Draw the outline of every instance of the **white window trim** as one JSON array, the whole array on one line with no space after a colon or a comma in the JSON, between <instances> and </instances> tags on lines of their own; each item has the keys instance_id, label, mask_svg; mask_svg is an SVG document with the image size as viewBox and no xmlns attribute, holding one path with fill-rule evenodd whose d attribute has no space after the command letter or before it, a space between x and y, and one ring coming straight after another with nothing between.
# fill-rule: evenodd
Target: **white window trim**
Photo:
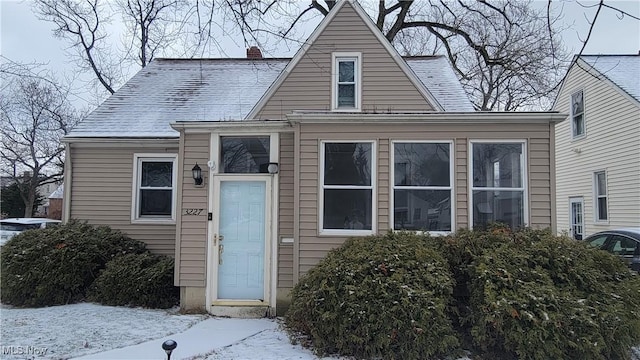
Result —
<instances>
[{"instance_id":1,"label":"white window trim","mask_svg":"<svg viewBox=\"0 0 640 360\"><path fill-rule=\"evenodd\" d=\"M320 163L318 185L319 189L318 194L318 229L319 235L328 236L367 236L377 233L377 186L377 165L376 161L377 157L377 142L374 140L321 140L319 145ZM330 185L325 188L324 181L325 153L324 149L326 143L367 143L371 144L371 186L350 186L338 185L340 186ZM371 206L372 212L371 218L372 226L371 230L332 229L324 229L324 190L327 189L370 189L372 193L372 202Z\"/></svg>"},{"instance_id":2,"label":"white window trim","mask_svg":"<svg viewBox=\"0 0 640 360\"><path fill-rule=\"evenodd\" d=\"M332 55L332 67L331 72L332 76L331 87L331 109L335 112L359 112L361 111L362 69L362 56L361 52L334 52ZM355 85L355 108L338 108L338 61L342 59L355 59L354 79Z\"/></svg>"},{"instance_id":3,"label":"white window trim","mask_svg":"<svg viewBox=\"0 0 640 360\"><path fill-rule=\"evenodd\" d=\"M609 222L610 214L608 208L609 204L608 177L606 170L598 170L593 172L593 200L594 218L594 222L600 224L608 224ZM607 219L600 219L599 214L598 199L602 197L606 198L607 207L606 211L607 215ZM603 196L598 194L598 188L597 175L603 172L605 179L605 188L606 194Z\"/></svg>"},{"instance_id":4,"label":"white window trim","mask_svg":"<svg viewBox=\"0 0 640 360\"><path fill-rule=\"evenodd\" d=\"M582 139L586 137L586 106L584 90L580 89L570 94L569 100L570 116L570 130L571 134L570 135L572 140L578 140ZM579 135L574 135L574 117L575 115L573 111L573 96L579 93L582 93L583 113L582 111L583 133Z\"/></svg>"},{"instance_id":5,"label":"white window trim","mask_svg":"<svg viewBox=\"0 0 640 360\"><path fill-rule=\"evenodd\" d=\"M529 215L528 182L528 151L526 140L520 139L514 139L510 140L504 139L495 140L489 139L477 139L473 140L469 140L468 147L468 204L468 210L469 218L468 228L473 229L474 222L473 215L473 190L498 191L523 191L523 227L526 227L530 225ZM473 187L473 170L474 166L473 159L473 145L478 143L488 143L492 144L511 143L518 143L522 145L522 173L521 175L523 180L520 188L488 187Z\"/></svg>"},{"instance_id":6,"label":"white window trim","mask_svg":"<svg viewBox=\"0 0 640 360\"><path fill-rule=\"evenodd\" d=\"M131 219L131 223L142 224L176 224L177 187L178 166L177 158L177 154L168 154L164 153L160 154L138 153L134 154L133 163L132 194ZM139 201L139 186L141 179L140 165L142 161L155 161L172 161L173 164L172 169L172 206L171 217L160 217L156 218L152 217L138 217Z\"/></svg>"},{"instance_id":7,"label":"white window trim","mask_svg":"<svg viewBox=\"0 0 640 360\"><path fill-rule=\"evenodd\" d=\"M418 233L427 233L431 235L447 235L455 232L456 227L455 220L455 207L454 174L455 167L454 163L455 157L453 140L392 140L390 148L390 193L389 191L390 204L389 214L390 222L389 227L395 231L411 231L409 230L397 230L394 228L395 224L395 183L395 149L394 145L397 143L426 143L449 144L450 185L449 188L450 192L451 222L451 231L412 231ZM445 187L439 186L406 186L406 188L411 188L417 190L445 190Z\"/></svg>"}]
</instances>

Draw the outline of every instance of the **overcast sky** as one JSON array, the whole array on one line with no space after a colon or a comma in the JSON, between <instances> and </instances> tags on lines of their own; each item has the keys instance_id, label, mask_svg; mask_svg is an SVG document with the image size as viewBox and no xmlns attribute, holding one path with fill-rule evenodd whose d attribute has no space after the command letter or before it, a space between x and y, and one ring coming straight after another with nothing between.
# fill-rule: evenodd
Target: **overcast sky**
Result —
<instances>
[{"instance_id":1,"label":"overcast sky","mask_svg":"<svg viewBox=\"0 0 640 360\"><path fill-rule=\"evenodd\" d=\"M51 31L52 27L50 23L37 19L32 13L29 1L0 0L0 55L13 61L27 63L32 62L47 63L49 68L59 74L72 73L75 66L69 62L67 55L69 44L63 40L54 38ZM610 9L603 9L584 54L638 54L640 50L640 21L621 15ZM594 16L595 8L584 8L575 1L564 1L554 0L554 6L563 6L564 22L568 29L562 33L563 41L571 53L579 51L581 45L580 41L585 38L589 27L588 20ZM225 54L211 54L208 56L245 57L245 48L243 42L232 39L225 39ZM636 0L628 1L606 0L605 3L621 9L640 18L640 1ZM293 51L284 51L279 54L266 54L270 56L293 56ZM580 4L593 5L597 1L580 1ZM541 0L535 5L546 6L546 1Z\"/></svg>"}]
</instances>

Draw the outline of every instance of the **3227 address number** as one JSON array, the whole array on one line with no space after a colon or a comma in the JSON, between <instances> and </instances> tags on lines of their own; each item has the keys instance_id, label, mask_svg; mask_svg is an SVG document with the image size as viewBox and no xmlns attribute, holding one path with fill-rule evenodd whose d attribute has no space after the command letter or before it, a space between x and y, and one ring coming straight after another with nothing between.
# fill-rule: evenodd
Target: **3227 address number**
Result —
<instances>
[{"instance_id":1,"label":"3227 address number","mask_svg":"<svg viewBox=\"0 0 640 360\"><path fill-rule=\"evenodd\" d=\"M203 209L183 209L183 215L190 216L200 216L205 214L205 210Z\"/></svg>"}]
</instances>

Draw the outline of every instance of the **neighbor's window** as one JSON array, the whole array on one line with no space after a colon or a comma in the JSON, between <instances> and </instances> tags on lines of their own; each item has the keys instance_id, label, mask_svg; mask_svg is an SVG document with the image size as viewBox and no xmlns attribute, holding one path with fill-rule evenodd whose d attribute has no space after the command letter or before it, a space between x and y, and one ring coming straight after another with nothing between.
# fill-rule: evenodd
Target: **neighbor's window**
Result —
<instances>
[{"instance_id":1,"label":"neighbor's window","mask_svg":"<svg viewBox=\"0 0 640 360\"><path fill-rule=\"evenodd\" d=\"M220 137L221 144L222 172L227 173L267 173L270 151L270 136L259 136L257 137Z\"/></svg>"},{"instance_id":2,"label":"neighbor's window","mask_svg":"<svg viewBox=\"0 0 640 360\"><path fill-rule=\"evenodd\" d=\"M524 155L524 143L518 142L472 142L472 214L474 227L481 227L493 222L498 222L506 224L513 228L518 228L526 226L525 214L526 202L525 194Z\"/></svg>"},{"instance_id":3,"label":"neighbor's window","mask_svg":"<svg viewBox=\"0 0 640 360\"><path fill-rule=\"evenodd\" d=\"M343 143L325 142L322 146L322 172L321 179L323 207L321 211L323 232L328 233L345 231L349 233L373 233L373 192L374 142L348 142Z\"/></svg>"},{"instance_id":4,"label":"neighbor's window","mask_svg":"<svg viewBox=\"0 0 640 360\"><path fill-rule=\"evenodd\" d=\"M571 115L572 123L571 121L572 135L573 138L584 136L585 132L584 106L583 92L579 91L571 95Z\"/></svg>"},{"instance_id":5,"label":"neighbor's window","mask_svg":"<svg viewBox=\"0 0 640 360\"><path fill-rule=\"evenodd\" d=\"M393 218L394 230L413 230L444 231L448 232L452 230L452 216L451 207L452 191L450 143L416 143L394 142L393 146L394 152Z\"/></svg>"},{"instance_id":6,"label":"neighbor's window","mask_svg":"<svg viewBox=\"0 0 640 360\"><path fill-rule=\"evenodd\" d=\"M175 220L175 209L176 169L176 155L164 155L135 156L136 165L135 168L136 189L134 208L135 213L134 220Z\"/></svg>"},{"instance_id":7,"label":"neighbor's window","mask_svg":"<svg viewBox=\"0 0 640 360\"><path fill-rule=\"evenodd\" d=\"M604 221L608 220L607 205L607 190L606 173L603 171L594 173L595 197L595 209L596 221Z\"/></svg>"},{"instance_id":8,"label":"neighbor's window","mask_svg":"<svg viewBox=\"0 0 640 360\"><path fill-rule=\"evenodd\" d=\"M360 72L360 53L334 53L334 60L333 91L332 108L335 110L350 110L359 111L360 107L360 83L361 79Z\"/></svg>"}]
</instances>

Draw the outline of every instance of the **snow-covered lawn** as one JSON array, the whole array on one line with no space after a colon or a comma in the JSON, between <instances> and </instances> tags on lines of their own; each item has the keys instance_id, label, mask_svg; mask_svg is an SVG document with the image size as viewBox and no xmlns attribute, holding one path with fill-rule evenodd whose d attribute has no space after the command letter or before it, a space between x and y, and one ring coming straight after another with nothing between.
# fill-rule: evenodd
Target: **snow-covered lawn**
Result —
<instances>
[{"instance_id":1,"label":"snow-covered lawn","mask_svg":"<svg viewBox=\"0 0 640 360\"><path fill-rule=\"evenodd\" d=\"M297 345L292 345L276 319L238 319L216 318L205 315L181 315L175 310L155 310L104 306L87 303L31 309L14 308L0 304L1 329L0 334L0 359L68 359L82 357L93 359L167 359L160 347L163 341L170 338L177 340L178 346L171 359L206 360L249 360L253 359L272 360L309 360L318 359L312 352ZM635 348L635 359L640 359L640 348ZM329 357L324 360L338 360L341 358Z\"/></svg>"},{"instance_id":2,"label":"snow-covered lawn","mask_svg":"<svg viewBox=\"0 0 640 360\"><path fill-rule=\"evenodd\" d=\"M178 340L178 348L171 359L186 358L192 360L235 359L319 359L308 350L290 343L285 332L280 329L277 320L263 319L251 320L214 318L204 315L179 315L176 310L155 310L104 306L87 303L39 308L14 308L4 305L0 306L1 327L0 359L68 359L93 354L92 358L108 359L116 355L118 359L166 358L160 348L163 341L175 334L191 330L184 334L189 341L212 346L207 350L199 350L185 357L180 357L178 351L191 350L188 341ZM124 347L120 354L103 352ZM229 330L235 326L244 331L247 335ZM212 341L212 329L216 334L216 341ZM155 355L158 348L160 355Z\"/></svg>"}]
</instances>

